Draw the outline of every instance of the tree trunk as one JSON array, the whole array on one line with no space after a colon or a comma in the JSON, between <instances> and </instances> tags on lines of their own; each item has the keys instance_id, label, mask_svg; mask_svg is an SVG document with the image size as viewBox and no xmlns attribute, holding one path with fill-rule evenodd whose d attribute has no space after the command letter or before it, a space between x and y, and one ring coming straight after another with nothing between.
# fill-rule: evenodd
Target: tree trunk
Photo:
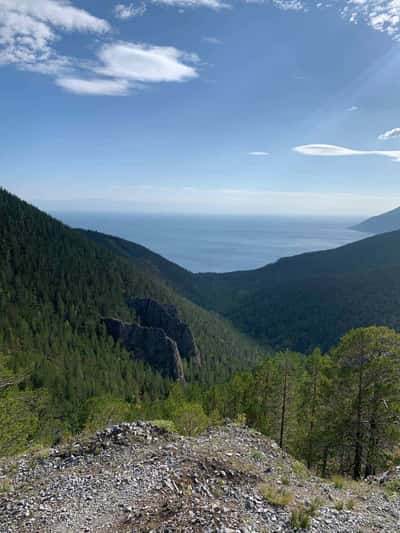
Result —
<instances>
[{"instance_id":1,"label":"tree trunk","mask_svg":"<svg viewBox=\"0 0 400 533\"><path fill-rule=\"evenodd\" d=\"M363 447L362 442L362 431L361 427L362 421L362 403L363 399L362 396L363 374L363 362L361 362L359 372L358 394L357 403L356 435L355 444L354 464L353 477L355 480L360 479L361 476Z\"/></svg>"},{"instance_id":2,"label":"tree trunk","mask_svg":"<svg viewBox=\"0 0 400 533\"><path fill-rule=\"evenodd\" d=\"M288 363L286 359L285 364L284 377L284 381L282 395L282 406L281 417L280 434L280 438L279 445L283 450L284 439L285 421L286 413L287 391Z\"/></svg>"}]
</instances>

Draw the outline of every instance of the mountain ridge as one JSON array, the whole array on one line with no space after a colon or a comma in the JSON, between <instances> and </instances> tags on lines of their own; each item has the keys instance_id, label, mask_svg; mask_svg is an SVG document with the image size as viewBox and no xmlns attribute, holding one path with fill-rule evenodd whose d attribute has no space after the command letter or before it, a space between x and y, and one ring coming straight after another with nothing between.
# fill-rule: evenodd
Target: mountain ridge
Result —
<instances>
[{"instance_id":1,"label":"mountain ridge","mask_svg":"<svg viewBox=\"0 0 400 533\"><path fill-rule=\"evenodd\" d=\"M388 232L400 229L400 207L398 207L386 212L369 218L365 220L360 223L355 225L350 228L357 231L366 233L377 234Z\"/></svg>"}]
</instances>

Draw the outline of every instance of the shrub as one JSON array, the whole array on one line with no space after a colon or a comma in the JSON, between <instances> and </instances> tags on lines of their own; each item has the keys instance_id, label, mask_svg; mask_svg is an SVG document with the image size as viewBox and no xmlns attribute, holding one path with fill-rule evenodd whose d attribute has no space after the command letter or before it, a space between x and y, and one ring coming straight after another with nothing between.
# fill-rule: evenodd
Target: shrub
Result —
<instances>
[{"instance_id":1,"label":"shrub","mask_svg":"<svg viewBox=\"0 0 400 533\"><path fill-rule=\"evenodd\" d=\"M178 406L172 416L175 425L178 432L184 435L191 436L195 436L205 430L209 424L209 420L201 405L197 403L184 402Z\"/></svg>"},{"instance_id":2,"label":"shrub","mask_svg":"<svg viewBox=\"0 0 400 533\"><path fill-rule=\"evenodd\" d=\"M158 420L152 420L151 423L155 426L159 428L164 429L169 432L174 433L172 432L176 432L176 427L173 421L169 420L160 419Z\"/></svg>"},{"instance_id":3,"label":"shrub","mask_svg":"<svg viewBox=\"0 0 400 533\"><path fill-rule=\"evenodd\" d=\"M90 431L94 431L109 425L125 422L129 422L135 419L135 409L131 404L121 399L108 396L100 396L89 399L86 404L87 413L88 413L85 425L85 430Z\"/></svg>"}]
</instances>

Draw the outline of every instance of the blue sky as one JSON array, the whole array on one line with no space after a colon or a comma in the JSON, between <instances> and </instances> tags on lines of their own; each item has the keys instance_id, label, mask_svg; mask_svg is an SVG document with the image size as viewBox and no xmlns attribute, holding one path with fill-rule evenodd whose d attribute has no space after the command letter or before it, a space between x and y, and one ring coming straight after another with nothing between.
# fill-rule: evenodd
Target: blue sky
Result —
<instances>
[{"instance_id":1,"label":"blue sky","mask_svg":"<svg viewBox=\"0 0 400 533\"><path fill-rule=\"evenodd\" d=\"M400 204L400 6L397 0L356 0L332 3L285 0L262 2L207 0L153 0L142 2L34 0L0 0L0 154L1 184L28 200L49 209L83 209L160 212L337 214L372 215Z\"/></svg>"}]
</instances>

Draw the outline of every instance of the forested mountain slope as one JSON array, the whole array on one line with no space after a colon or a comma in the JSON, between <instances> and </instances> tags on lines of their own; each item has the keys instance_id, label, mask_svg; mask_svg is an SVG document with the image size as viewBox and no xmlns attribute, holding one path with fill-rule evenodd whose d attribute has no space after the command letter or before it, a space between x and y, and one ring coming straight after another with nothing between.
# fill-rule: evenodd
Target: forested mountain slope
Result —
<instances>
[{"instance_id":1,"label":"forested mountain slope","mask_svg":"<svg viewBox=\"0 0 400 533\"><path fill-rule=\"evenodd\" d=\"M400 207L397 208L376 216L369 218L354 226L352 229L362 232L376 234L393 231L400 229Z\"/></svg>"},{"instance_id":2,"label":"forested mountain slope","mask_svg":"<svg viewBox=\"0 0 400 533\"><path fill-rule=\"evenodd\" d=\"M191 299L226 316L241 330L275 347L288 347L307 352L319 344L325 350L339 340L340 336L353 327L373 325L387 325L400 330L400 230L371 237L331 250L309 253L282 259L277 262L255 270L222 274L193 274L153 255L147 250L127 242L96 234L96 238L104 245L117 247L120 253L124 252L134 261L144 261L160 276Z\"/></svg>"},{"instance_id":3,"label":"forested mountain slope","mask_svg":"<svg viewBox=\"0 0 400 533\"><path fill-rule=\"evenodd\" d=\"M36 388L44 387L49 393L62 424L77 430L82 422L84 402L90 397L108 394L130 400L137 404L160 398L168 388L168 382L142 362L132 361L127 352L107 334L100 320L102 316L111 316L131 322L135 317L126 300L137 297L150 298L162 303L175 305L182 319L190 326L203 357L201 370L186 369L188 377L206 385L226 379L234 371L252 366L261 353L257 346L238 333L225 321L205 311L177 294L161 280L139 266L106 250L47 215L0 188L0 351L9 356L14 370L22 370L30 376L28 384Z\"/></svg>"}]
</instances>

